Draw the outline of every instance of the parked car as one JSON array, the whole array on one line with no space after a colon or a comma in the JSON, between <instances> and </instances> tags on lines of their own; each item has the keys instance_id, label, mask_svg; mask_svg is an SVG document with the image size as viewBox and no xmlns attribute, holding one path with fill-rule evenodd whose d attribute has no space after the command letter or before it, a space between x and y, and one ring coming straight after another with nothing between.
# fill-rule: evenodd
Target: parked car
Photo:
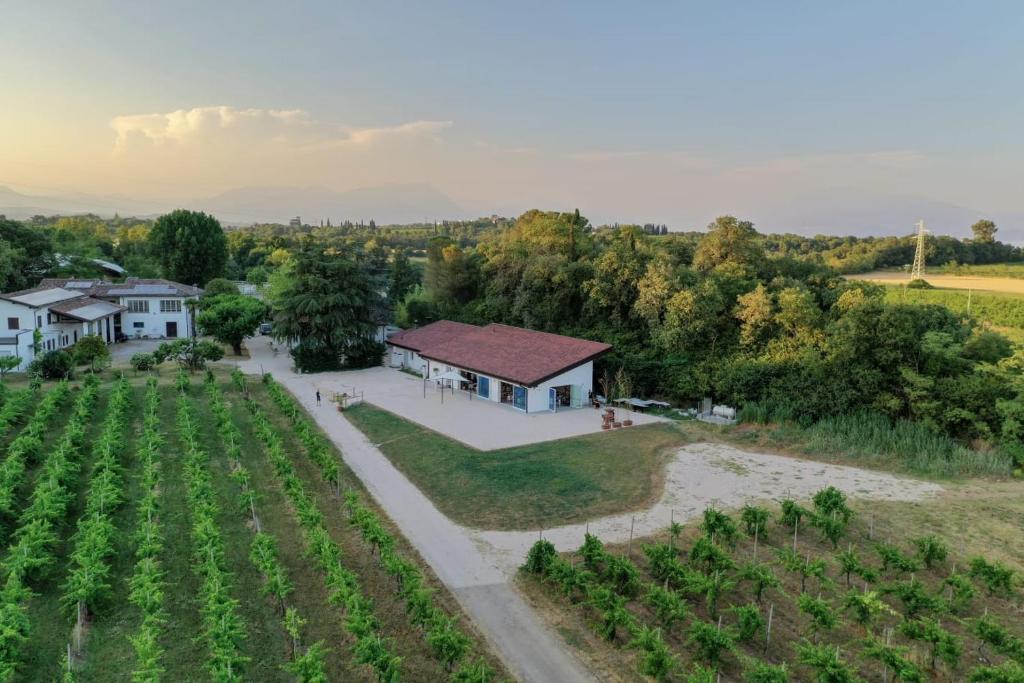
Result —
<instances>
[{"instance_id":1,"label":"parked car","mask_svg":"<svg viewBox=\"0 0 1024 683\"><path fill-rule=\"evenodd\" d=\"M272 330L272 324L268 322L260 323L258 330L260 335L267 335L271 334Z\"/></svg>"}]
</instances>

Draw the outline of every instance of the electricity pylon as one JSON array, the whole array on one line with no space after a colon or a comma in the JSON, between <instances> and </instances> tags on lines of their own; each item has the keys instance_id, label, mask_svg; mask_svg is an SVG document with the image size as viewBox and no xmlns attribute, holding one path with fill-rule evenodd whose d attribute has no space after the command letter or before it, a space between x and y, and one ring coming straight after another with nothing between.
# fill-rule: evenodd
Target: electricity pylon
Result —
<instances>
[{"instance_id":1,"label":"electricity pylon","mask_svg":"<svg viewBox=\"0 0 1024 683\"><path fill-rule=\"evenodd\" d=\"M925 256L925 236L927 232L924 221L920 220L916 225L918 229L916 250L911 275L911 280L923 279L924 274Z\"/></svg>"}]
</instances>

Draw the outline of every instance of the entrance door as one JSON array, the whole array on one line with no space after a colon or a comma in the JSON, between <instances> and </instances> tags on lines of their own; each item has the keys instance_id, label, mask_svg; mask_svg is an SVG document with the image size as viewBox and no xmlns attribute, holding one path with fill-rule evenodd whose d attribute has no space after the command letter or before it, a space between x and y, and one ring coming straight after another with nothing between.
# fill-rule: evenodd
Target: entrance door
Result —
<instances>
[{"instance_id":1,"label":"entrance door","mask_svg":"<svg viewBox=\"0 0 1024 683\"><path fill-rule=\"evenodd\" d=\"M486 398L490 398L490 392L489 385L490 377L478 376L477 385L477 392L480 397Z\"/></svg>"},{"instance_id":2,"label":"entrance door","mask_svg":"<svg viewBox=\"0 0 1024 683\"><path fill-rule=\"evenodd\" d=\"M557 394L556 389L552 387L553 388L549 388L549 411L556 412L557 404Z\"/></svg>"},{"instance_id":3,"label":"entrance door","mask_svg":"<svg viewBox=\"0 0 1024 683\"><path fill-rule=\"evenodd\" d=\"M513 406L521 410L526 411L527 409L527 392L525 388L520 386L513 386Z\"/></svg>"},{"instance_id":4,"label":"entrance door","mask_svg":"<svg viewBox=\"0 0 1024 683\"><path fill-rule=\"evenodd\" d=\"M178 336L177 323L176 321L167 321L166 324L166 336L169 338L175 338Z\"/></svg>"}]
</instances>

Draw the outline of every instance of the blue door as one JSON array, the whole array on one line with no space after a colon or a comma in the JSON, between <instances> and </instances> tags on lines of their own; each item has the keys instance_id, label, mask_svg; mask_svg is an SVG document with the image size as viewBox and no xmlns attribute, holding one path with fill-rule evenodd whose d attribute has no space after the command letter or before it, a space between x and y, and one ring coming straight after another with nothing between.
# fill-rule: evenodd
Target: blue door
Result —
<instances>
[{"instance_id":1,"label":"blue door","mask_svg":"<svg viewBox=\"0 0 1024 683\"><path fill-rule=\"evenodd\" d=\"M520 386L513 386L513 406L519 409L526 411L527 409L527 393L525 388Z\"/></svg>"},{"instance_id":2,"label":"blue door","mask_svg":"<svg viewBox=\"0 0 1024 683\"><path fill-rule=\"evenodd\" d=\"M489 377L478 376L477 385L477 392L479 396L485 398L489 398L490 391L489 390Z\"/></svg>"},{"instance_id":3,"label":"blue door","mask_svg":"<svg viewBox=\"0 0 1024 683\"><path fill-rule=\"evenodd\" d=\"M556 411L557 399L556 392L555 388L549 388L549 411L554 412Z\"/></svg>"}]
</instances>

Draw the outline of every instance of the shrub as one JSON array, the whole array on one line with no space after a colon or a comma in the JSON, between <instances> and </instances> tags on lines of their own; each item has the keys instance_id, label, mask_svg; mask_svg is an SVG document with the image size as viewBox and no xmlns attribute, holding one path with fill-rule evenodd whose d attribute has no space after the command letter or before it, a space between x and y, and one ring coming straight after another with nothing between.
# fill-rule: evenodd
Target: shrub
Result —
<instances>
[{"instance_id":1,"label":"shrub","mask_svg":"<svg viewBox=\"0 0 1024 683\"><path fill-rule=\"evenodd\" d=\"M978 556L971 559L969 573L971 577L981 580L985 585L990 595L1000 593L1011 595L1014 591L1014 571L999 561L987 562L983 557Z\"/></svg>"},{"instance_id":2,"label":"shrub","mask_svg":"<svg viewBox=\"0 0 1024 683\"><path fill-rule=\"evenodd\" d=\"M139 372L146 372L151 370L156 367L157 364L156 359L152 353L137 353L132 355L129 362L133 369Z\"/></svg>"},{"instance_id":3,"label":"shrub","mask_svg":"<svg viewBox=\"0 0 1024 683\"><path fill-rule=\"evenodd\" d=\"M542 539L535 542L528 553L524 569L528 572L541 575L546 573L557 554L552 542Z\"/></svg>"},{"instance_id":4,"label":"shrub","mask_svg":"<svg viewBox=\"0 0 1024 683\"><path fill-rule=\"evenodd\" d=\"M55 350L46 353L41 357L32 363L32 367L30 367L30 372L37 374L46 379L72 379L74 374L74 360L70 354L62 350Z\"/></svg>"},{"instance_id":5,"label":"shrub","mask_svg":"<svg viewBox=\"0 0 1024 683\"><path fill-rule=\"evenodd\" d=\"M76 343L73 349L75 361L80 364L89 364L92 371L95 371L110 361L110 353L109 348L104 340L99 335L91 334L83 337Z\"/></svg>"}]
</instances>

